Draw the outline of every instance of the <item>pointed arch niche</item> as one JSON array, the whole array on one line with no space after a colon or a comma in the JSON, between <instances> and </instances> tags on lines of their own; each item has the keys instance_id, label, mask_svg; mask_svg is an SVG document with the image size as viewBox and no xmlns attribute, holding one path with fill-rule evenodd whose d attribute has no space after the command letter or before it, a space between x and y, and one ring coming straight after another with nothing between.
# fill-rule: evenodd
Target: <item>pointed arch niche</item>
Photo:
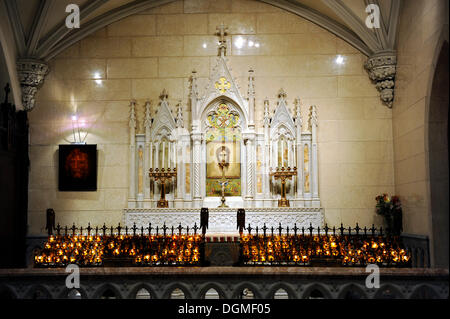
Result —
<instances>
[{"instance_id":1,"label":"pointed arch niche","mask_svg":"<svg viewBox=\"0 0 450 319\"><path fill-rule=\"evenodd\" d=\"M212 101L204 111L202 115L202 131L205 135L202 141L202 148L201 152L205 165L202 165L202 173L201 180L205 179L202 192L207 203L210 201L220 202L221 191L220 180L222 177L222 173L218 165L220 161L220 153L223 146L226 153L226 161L230 164L224 169L225 177L228 181L225 191L225 196L230 197L242 197L243 189L242 189L245 173L243 162L245 155L245 147L242 133L246 126L246 120L241 108L232 100L226 97L222 96ZM236 201L242 203L239 199L234 198L230 201Z\"/></svg>"}]
</instances>

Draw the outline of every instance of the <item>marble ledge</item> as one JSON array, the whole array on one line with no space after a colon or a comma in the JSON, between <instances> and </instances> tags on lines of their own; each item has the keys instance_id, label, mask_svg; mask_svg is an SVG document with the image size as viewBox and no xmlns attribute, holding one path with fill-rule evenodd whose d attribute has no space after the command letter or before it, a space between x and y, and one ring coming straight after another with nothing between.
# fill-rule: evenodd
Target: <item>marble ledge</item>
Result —
<instances>
[{"instance_id":1,"label":"marble ledge","mask_svg":"<svg viewBox=\"0 0 450 319\"><path fill-rule=\"evenodd\" d=\"M163 276L168 276L172 275L177 276L214 276L218 275L227 276L271 276L322 277L367 276L366 269L361 267L350 268L332 267L243 267L232 267L227 266L223 267L110 267L88 268L80 268L80 274L84 276ZM437 277L448 282L449 269L437 268L380 268L380 274L383 276L398 277L414 277L418 278L422 277ZM0 269L0 278L5 277L68 276L64 268L23 268L19 269Z\"/></svg>"},{"instance_id":2,"label":"marble ledge","mask_svg":"<svg viewBox=\"0 0 450 319\"><path fill-rule=\"evenodd\" d=\"M247 212L320 212L324 209L321 207L259 207L261 208L253 207L242 207ZM154 212L165 213L188 212L193 212L200 213L201 208L126 208L122 210L127 213L132 212ZM229 207L227 208L208 208L208 212L232 212L236 213L239 208L237 207Z\"/></svg>"}]
</instances>

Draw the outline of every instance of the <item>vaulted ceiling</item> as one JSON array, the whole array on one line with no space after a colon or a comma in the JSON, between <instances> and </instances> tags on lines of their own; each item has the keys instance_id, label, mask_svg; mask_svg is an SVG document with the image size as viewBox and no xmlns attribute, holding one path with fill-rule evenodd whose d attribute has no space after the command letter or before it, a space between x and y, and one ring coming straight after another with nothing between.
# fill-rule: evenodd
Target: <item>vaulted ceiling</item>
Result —
<instances>
[{"instance_id":1,"label":"vaulted ceiling","mask_svg":"<svg viewBox=\"0 0 450 319\"><path fill-rule=\"evenodd\" d=\"M18 58L35 58L41 60L48 61L67 47L105 26L135 13L172 2L177 0L0 0L5 2L17 46ZM397 23L400 6L400 0L256 0L276 6L298 15L328 30L346 41L368 56L380 51L394 50ZM65 26L65 20L68 14L65 9L68 4L76 4L80 6L82 28L69 30ZM380 8L381 18L381 29L370 29L366 27L365 22L368 14L365 10L369 3L377 4Z\"/></svg>"},{"instance_id":2,"label":"vaulted ceiling","mask_svg":"<svg viewBox=\"0 0 450 319\"><path fill-rule=\"evenodd\" d=\"M18 106L29 111L34 108L34 97L48 72L47 62L75 43L108 25L134 14L173 2L178 0L0 0L0 40L6 56L14 99ZM297 15L314 23L334 34L350 44L369 58L365 63L370 77L380 92L380 98L388 107L392 107L394 92L396 65L396 39L401 0L244 0L262 2L282 9ZM70 4L77 4L80 10L80 28L70 29L66 27L66 18L72 12L66 12L66 7ZM380 24L379 28L370 28L365 24L370 13L365 11L369 4L374 4L379 8ZM217 0L186 0L200 3ZM15 44L14 51L10 46ZM9 49L5 51L5 43Z\"/></svg>"}]
</instances>

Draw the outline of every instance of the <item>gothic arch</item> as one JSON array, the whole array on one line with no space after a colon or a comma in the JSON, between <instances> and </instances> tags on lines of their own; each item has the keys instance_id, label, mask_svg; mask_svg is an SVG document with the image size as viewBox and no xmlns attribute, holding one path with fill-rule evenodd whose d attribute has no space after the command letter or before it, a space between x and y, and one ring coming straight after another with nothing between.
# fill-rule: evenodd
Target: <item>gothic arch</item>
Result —
<instances>
[{"instance_id":1,"label":"gothic arch","mask_svg":"<svg viewBox=\"0 0 450 319\"><path fill-rule=\"evenodd\" d=\"M308 299L313 291L318 291L322 294L324 299L330 299L332 298L330 293L327 288L323 285L319 284L313 284L306 288L302 296L300 297L303 299Z\"/></svg>"},{"instance_id":2,"label":"gothic arch","mask_svg":"<svg viewBox=\"0 0 450 319\"><path fill-rule=\"evenodd\" d=\"M432 267L448 267L449 263L448 246L448 211L449 207L448 196L448 160L449 156L448 149L448 132L449 102L448 90L449 80L448 75L449 41L448 30L444 27L441 32L435 48L432 66L432 71L429 76L427 90L424 121L426 165L428 184L429 204L429 233L431 238L430 253ZM445 135L445 127L447 131Z\"/></svg>"},{"instance_id":3,"label":"gothic arch","mask_svg":"<svg viewBox=\"0 0 450 319\"><path fill-rule=\"evenodd\" d=\"M110 283L106 284L97 289L96 293L94 294L93 299L101 299L101 298L105 292L109 290L113 293L117 300L118 299L123 299L123 298L119 290L112 284L108 284Z\"/></svg>"},{"instance_id":4,"label":"gothic arch","mask_svg":"<svg viewBox=\"0 0 450 319\"><path fill-rule=\"evenodd\" d=\"M37 48L35 56L46 61L50 60L72 45L104 27L120 20L148 9L158 7L175 1L177 0L160 0L156 1L137 1L118 7L92 19L84 24L82 28L70 33L65 26L64 22L61 22L56 32L43 41L41 47ZM297 15L325 29L348 43L367 56L373 55L374 49L373 43L366 44L367 38L363 39L350 28L341 24L327 16L308 7L300 3L290 3L280 0L256 0L279 8L283 10Z\"/></svg>"},{"instance_id":5,"label":"gothic arch","mask_svg":"<svg viewBox=\"0 0 450 319\"><path fill-rule=\"evenodd\" d=\"M132 289L128 296L128 299L136 299L136 296L138 292L142 289L143 289L147 290L150 295L150 299L155 299L156 295L153 289L148 284L142 283L143 284L139 284Z\"/></svg>"},{"instance_id":6,"label":"gothic arch","mask_svg":"<svg viewBox=\"0 0 450 319\"><path fill-rule=\"evenodd\" d=\"M232 106L233 110L239 114L239 119L240 121L238 125L243 133L246 130L248 121L247 116L245 110L241 105L231 98L227 96L222 95L213 99L208 103L206 105L200 112L201 116L200 116L202 131L206 128L206 124L207 116L212 112L222 103L226 103L231 106Z\"/></svg>"},{"instance_id":7,"label":"gothic arch","mask_svg":"<svg viewBox=\"0 0 450 319\"><path fill-rule=\"evenodd\" d=\"M168 138L172 137L172 139L176 139L176 135L175 130L174 130L170 128L166 125L161 125L154 130L151 132L155 132L152 135L152 141L159 141L163 138L165 137Z\"/></svg>"},{"instance_id":8,"label":"gothic arch","mask_svg":"<svg viewBox=\"0 0 450 319\"><path fill-rule=\"evenodd\" d=\"M88 299L88 295L85 290L81 287L77 288L70 288L70 289L66 287L60 294L58 298L61 299L68 299L68 295L72 290L76 290L80 293L81 297L81 299Z\"/></svg>"},{"instance_id":9,"label":"gothic arch","mask_svg":"<svg viewBox=\"0 0 450 319\"><path fill-rule=\"evenodd\" d=\"M209 289L213 288L219 295L219 299L226 299L225 293L223 292L223 288L219 287L217 284L213 283L208 283L201 289L199 294L199 298L204 299L205 299L205 294Z\"/></svg>"},{"instance_id":10,"label":"gothic arch","mask_svg":"<svg viewBox=\"0 0 450 319\"><path fill-rule=\"evenodd\" d=\"M340 292L338 298L339 299L367 299L367 295L366 294L362 288L355 284L351 283L343 287ZM357 293L361 297L359 298L354 298ZM349 298L349 293L351 294L350 297L352 298Z\"/></svg>"},{"instance_id":11,"label":"gothic arch","mask_svg":"<svg viewBox=\"0 0 450 319\"><path fill-rule=\"evenodd\" d=\"M376 299L403 299L404 297L399 290L399 289L389 284L387 284L380 287L374 297Z\"/></svg>"},{"instance_id":12,"label":"gothic arch","mask_svg":"<svg viewBox=\"0 0 450 319\"><path fill-rule=\"evenodd\" d=\"M233 299L239 299L240 297L240 295L245 288L246 288L252 291L254 295L254 299L262 299L263 297L261 294L259 289L253 284L249 282L245 282L243 283L237 287L233 293Z\"/></svg>"},{"instance_id":13,"label":"gothic arch","mask_svg":"<svg viewBox=\"0 0 450 319\"><path fill-rule=\"evenodd\" d=\"M192 295L190 294L189 290L184 284L180 283L176 283L167 287L163 295L163 299L170 299L171 294L174 290L178 288L179 289L183 292L185 299L192 299Z\"/></svg>"},{"instance_id":14,"label":"gothic arch","mask_svg":"<svg viewBox=\"0 0 450 319\"><path fill-rule=\"evenodd\" d=\"M416 288L409 298L412 299L439 299L439 295L437 294L433 288L427 285L420 285L420 286Z\"/></svg>"},{"instance_id":15,"label":"gothic arch","mask_svg":"<svg viewBox=\"0 0 450 319\"><path fill-rule=\"evenodd\" d=\"M52 299L52 296L48 289L45 286L41 285L35 285L37 286L32 286L28 291L25 298L28 299ZM43 294L41 296L37 296L36 293L40 293L39 292Z\"/></svg>"},{"instance_id":16,"label":"gothic arch","mask_svg":"<svg viewBox=\"0 0 450 319\"><path fill-rule=\"evenodd\" d=\"M270 297L268 298L274 299L275 293L280 289L281 289L285 290L288 295L288 299L296 299L296 295L294 289L293 289L287 285L279 283L276 284L271 287L273 288L270 288L268 296Z\"/></svg>"}]
</instances>

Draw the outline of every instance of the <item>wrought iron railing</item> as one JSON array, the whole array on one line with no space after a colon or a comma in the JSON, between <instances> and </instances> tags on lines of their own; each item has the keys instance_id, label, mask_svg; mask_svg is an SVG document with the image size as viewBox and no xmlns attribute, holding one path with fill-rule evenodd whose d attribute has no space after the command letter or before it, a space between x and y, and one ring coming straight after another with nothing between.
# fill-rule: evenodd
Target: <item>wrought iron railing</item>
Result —
<instances>
[{"instance_id":1,"label":"wrought iron railing","mask_svg":"<svg viewBox=\"0 0 450 319\"><path fill-rule=\"evenodd\" d=\"M240 265L251 266L334 266L364 266L371 264L388 267L409 267L411 253L404 248L401 238L393 235L389 232L384 236L382 228L376 229L373 224L371 228L361 228L357 223L355 228L349 227L329 228L327 224L322 228L318 227L298 228L295 223L293 228L284 227L280 224L277 228L264 226L252 228L250 223L246 229L248 234L241 232L240 245ZM253 235L252 230L256 231Z\"/></svg>"},{"instance_id":2,"label":"wrought iron railing","mask_svg":"<svg viewBox=\"0 0 450 319\"><path fill-rule=\"evenodd\" d=\"M92 228L89 223L87 228L72 226L63 228L58 224L55 235L50 234L42 249L37 250L34 255L34 262L36 267L63 267L69 264L92 267L99 266L200 266L204 261L204 251L205 235L203 229L201 234L197 233L200 228L195 223L193 228L188 226L168 227L166 225L153 227L151 223L146 227L136 227L135 223L132 228L122 227L119 223L118 227L98 227Z\"/></svg>"}]
</instances>

